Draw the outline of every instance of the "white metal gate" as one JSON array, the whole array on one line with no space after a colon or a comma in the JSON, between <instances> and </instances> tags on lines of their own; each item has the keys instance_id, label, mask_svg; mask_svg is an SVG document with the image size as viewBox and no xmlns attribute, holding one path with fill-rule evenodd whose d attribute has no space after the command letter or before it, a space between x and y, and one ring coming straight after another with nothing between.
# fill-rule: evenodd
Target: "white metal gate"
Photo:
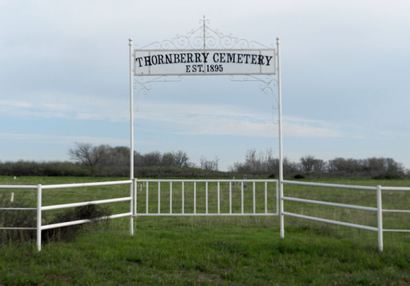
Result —
<instances>
[{"instance_id":1,"label":"white metal gate","mask_svg":"<svg viewBox=\"0 0 410 286\"><path fill-rule=\"evenodd\" d=\"M222 179L153 179L135 179L135 209L134 214L137 216L271 216L278 215L279 194L278 191L278 181L274 180L256 179L252 180Z\"/></svg>"}]
</instances>

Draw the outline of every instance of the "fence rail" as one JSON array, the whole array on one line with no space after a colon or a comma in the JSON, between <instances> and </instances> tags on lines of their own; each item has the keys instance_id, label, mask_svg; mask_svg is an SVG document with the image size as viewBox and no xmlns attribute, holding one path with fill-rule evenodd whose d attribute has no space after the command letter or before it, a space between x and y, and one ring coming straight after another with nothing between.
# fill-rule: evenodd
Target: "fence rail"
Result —
<instances>
[{"instance_id":1,"label":"fence rail","mask_svg":"<svg viewBox=\"0 0 410 286\"><path fill-rule=\"evenodd\" d=\"M383 232L397 232L410 233L410 230L404 229L391 229L383 227L383 213L410 213L410 210L394 209L383 209L382 202L382 195L383 191L410 191L410 187L406 187L374 186L351 185L343 184L337 184L321 183L284 180L281 187L282 188L280 200L282 202L288 201L295 202L328 206L366 211L372 212L376 213L377 227L352 223L306 215L285 211L285 207L283 203L280 204L280 214L281 218L280 223L281 233L281 237L284 238L284 230L285 226L284 219L285 216L314 221L349 227L378 232L378 247L379 251L383 251ZM284 195L284 185L290 185L325 188L336 189L344 189L355 190L372 191L376 192L376 207L370 207L358 205L337 203L333 202L314 200L288 196Z\"/></svg>"},{"instance_id":2,"label":"fence rail","mask_svg":"<svg viewBox=\"0 0 410 286\"><path fill-rule=\"evenodd\" d=\"M41 250L42 231L45 230L69 226L87 223L98 220L128 217L130 218L130 232L132 236L134 232L133 221L133 198L134 194L133 189L133 180L124 180L122 181L92 182L88 183L59 184L47 185L0 185L0 189L6 189L17 190L15 189L33 190L37 190L36 206L35 208L19 207L10 207L0 208L0 210L11 211L36 211L36 226L31 227L9 226L0 227L0 230L36 230L36 241L38 251ZM58 189L66 189L86 187L92 187L113 186L116 185L130 185L130 194L128 197L124 197L100 200L96 200L64 204L59 204L43 206L43 200L42 196L43 190ZM55 210L85 206L90 205L96 205L113 203L117 203L119 202L130 202L130 207L129 212L117 214L90 219L84 219L58 223L42 225L42 216L45 211Z\"/></svg>"},{"instance_id":3,"label":"fence rail","mask_svg":"<svg viewBox=\"0 0 410 286\"><path fill-rule=\"evenodd\" d=\"M285 180L280 183L276 180L256 179L137 179L130 180L66 184L40 185L0 185L0 190L8 189L13 190L20 189L37 191L36 207L0 207L0 211L36 211L36 226L31 227L21 226L1 226L0 230L36 230L37 236L37 249L41 251L41 232L44 230L87 223L97 220L121 218L129 217L130 221L130 234L134 235L134 217L193 216L207 216L211 217L224 216L272 216L279 215L281 238L284 238L285 216L307 220L378 232L378 250L383 251L383 232L395 232L410 233L410 229L383 228L383 213L409 214L410 210L406 209L384 209L382 203L383 191L404 192L410 191L410 187L374 186L352 185ZM128 185L130 189L129 196L107 199L93 200L71 203L49 205L43 206L42 190L79 188L86 187L103 187L116 185ZM375 199L376 207L295 197L284 194L286 185L332 189L355 190L375 192ZM372 226L307 215L293 212L285 211L285 202L294 202L313 205L359 210L376 214L377 226ZM85 219L42 225L42 214L46 211L86 206L116 203L129 202L129 211L92 219Z\"/></svg>"}]
</instances>

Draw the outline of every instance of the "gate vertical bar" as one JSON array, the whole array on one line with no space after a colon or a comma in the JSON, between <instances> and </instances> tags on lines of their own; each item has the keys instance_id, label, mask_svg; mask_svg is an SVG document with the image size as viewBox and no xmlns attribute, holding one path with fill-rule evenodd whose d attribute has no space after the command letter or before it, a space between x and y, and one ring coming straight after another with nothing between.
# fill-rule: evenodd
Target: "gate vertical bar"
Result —
<instances>
[{"instance_id":1,"label":"gate vertical bar","mask_svg":"<svg viewBox=\"0 0 410 286\"><path fill-rule=\"evenodd\" d=\"M218 180L217 185L217 213L220 214L220 183Z\"/></svg>"},{"instance_id":2,"label":"gate vertical bar","mask_svg":"<svg viewBox=\"0 0 410 286\"><path fill-rule=\"evenodd\" d=\"M133 206L134 180L134 117L133 104L134 106L133 97L133 58L132 54L133 46L133 41L130 37L129 42L129 84L130 106L130 179L132 182L130 186L131 199L130 208L131 206L130 227L130 234L134 236L134 225Z\"/></svg>"},{"instance_id":3,"label":"gate vertical bar","mask_svg":"<svg viewBox=\"0 0 410 286\"><path fill-rule=\"evenodd\" d=\"M264 205L265 215L267 212L267 183L265 180L264 185Z\"/></svg>"},{"instance_id":4,"label":"gate vertical bar","mask_svg":"<svg viewBox=\"0 0 410 286\"><path fill-rule=\"evenodd\" d=\"M135 179L134 190L134 216L136 216L138 212L138 198L137 200L138 196L138 181L139 180Z\"/></svg>"},{"instance_id":5,"label":"gate vertical bar","mask_svg":"<svg viewBox=\"0 0 410 286\"><path fill-rule=\"evenodd\" d=\"M186 213L185 212L185 184L183 180L181 184L182 192L181 196L183 197L181 199L182 203L181 201L182 205L182 214Z\"/></svg>"},{"instance_id":6,"label":"gate vertical bar","mask_svg":"<svg viewBox=\"0 0 410 286\"><path fill-rule=\"evenodd\" d=\"M283 137L282 114L282 95L281 84L280 61L280 52L279 48L280 42L278 37L276 40L276 63L277 89L277 93L278 101L277 99L278 119L278 137L279 153L279 197L280 201L279 204L280 226L280 239L284 239L285 234L284 223L284 212L283 189L283 140L282 135Z\"/></svg>"},{"instance_id":7,"label":"gate vertical bar","mask_svg":"<svg viewBox=\"0 0 410 286\"><path fill-rule=\"evenodd\" d=\"M146 181L146 199L145 197L146 203L145 201L146 205L146 214L150 213L149 212L149 181Z\"/></svg>"},{"instance_id":8,"label":"gate vertical bar","mask_svg":"<svg viewBox=\"0 0 410 286\"><path fill-rule=\"evenodd\" d=\"M171 180L169 183L169 213L172 214L173 204L172 199L173 201L173 185Z\"/></svg>"},{"instance_id":9,"label":"gate vertical bar","mask_svg":"<svg viewBox=\"0 0 410 286\"><path fill-rule=\"evenodd\" d=\"M198 213L197 212L197 183L195 180L194 185L194 214Z\"/></svg>"},{"instance_id":10,"label":"gate vertical bar","mask_svg":"<svg viewBox=\"0 0 410 286\"><path fill-rule=\"evenodd\" d=\"M158 195L157 193L158 198L157 201L158 199L157 206L158 207L157 211L159 215L161 212L161 183L162 182L158 181L158 191L157 189Z\"/></svg>"},{"instance_id":11,"label":"gate vertical bar","mask_svg":"<svg viewBox=\"0 0 410 286\"><path fill-rule=\"evenodd\" d=\"M37 225L36 229L37 241L37 250L40 251L41 251L42 243L42 186L40 183L37 187L37 222L36 220Z\"/></svg>"},{"instance_id":12,"label":"gate vertical bar","mask_svg":"<svg viewBox=\"0 0 410 286\"><path fill-rule=\"evenodd\" d=\"M205 190L205 202L206 200L205 204L206 202L205 209L206 207L205 213L208 214L208 181L206 181Z\"/></svg>"},{"instance_id":13,"label":"gate vertical bar","mask_svg":"<svg viewBox=\"0 0 410 286\"><path fill-rule=\"evenodd\" d=\"M232 214L232 181L230 181L229 184L229 213Z\"/></svg>"},{"instance_id":14,"label":"gate vertical bar","mask_svg":"<svg viewBox=\"0 0 410 286\"><path fill-rule=\"evenodd\" d=\"M382 198L382 188L379 184L377 187L377 217L378 237L378 248L380 252L383 252L383 217Z\"/></svg>"},{"instance_id":15,"label":"gate vertical bar","mask_svg":"<svg viewBox=\"0 0 410 286\"><path fill-rule=\"evenodd\" d=\"M253 214L256 214L256 185L255 180L252 185L253 189Z\"/></svg>"},{"instance_id":16,"label":"gate vertical bar","mask_svg":"<svg viewBox=\"0 0 410 286\"><path fill-rule=\"evenodd\" d=\"M244 214L244 181L241 181L241 214Z\"/></svg>"}]
</instances>

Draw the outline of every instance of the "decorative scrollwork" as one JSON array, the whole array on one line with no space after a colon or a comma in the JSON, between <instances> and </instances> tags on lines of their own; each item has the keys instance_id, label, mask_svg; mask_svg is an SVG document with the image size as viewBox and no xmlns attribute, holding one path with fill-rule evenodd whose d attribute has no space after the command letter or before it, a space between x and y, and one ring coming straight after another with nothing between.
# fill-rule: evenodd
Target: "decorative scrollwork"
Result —
<instances>
[{"instance_id":1,"label":"decorative scrollwork","mask_svg":"<svg viewBox=\"0 0 410 286\"><path fill-rule=\"evenodd\" d=\"M212 49L216 48L227 49L232 49L239 48L244 49L267 48L273 48L254 41L250 41L243 38L236 37L231 34L225 34L213 28L209 24L209 20L204 18L200 21L201 25L194 29L183 35L179 34L172 38L161 41L156 41L142 47L144 49L205 49L203 48Z\"/></svg>"},{"instance_id":2,"label":"decorative scrollwork","mask_svg":"<svg viewBox=\"0 0 410 286\"><path fill-rule=\"evenodd\" d=\"M176 76L168 77L166 78L162 76L152 78L148 78L134 77L133 82L133 87L135 91L136 89L138 93L143 93L141 94L147 95L148 93L151 89L151 85L155 83L173 82L177 82L181 81L181 77L180 76Z\"/></svg>"}]
</instances>

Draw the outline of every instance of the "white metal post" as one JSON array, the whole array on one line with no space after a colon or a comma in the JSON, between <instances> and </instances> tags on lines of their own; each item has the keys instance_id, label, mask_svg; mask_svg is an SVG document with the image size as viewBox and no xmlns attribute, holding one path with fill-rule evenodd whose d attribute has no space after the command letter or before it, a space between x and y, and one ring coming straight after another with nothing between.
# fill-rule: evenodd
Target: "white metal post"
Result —
<instances>
[{"instance_id":1,"label":"white metal post","mask_svg":"<svg viewBox=\"0 0 410 286\"><path fill-rule=\"evenodd\" d=\"M129 220L130 226L129 224L130 230L130 235L133 236L134 234L134 186L136 183L136 181L134 180L132 180L130 188L130 222Z\"/></svg>"},{"instance_id":2,"label":"white metal post","mask_svg":"<svg viewBox=\"0 0 410 286\"><path fill-rule=\"evenodd\" d=\"M134 178L134 115L133 104L134 106L133 97L133 58L132 54L133 46L133 40L129 38L129 93L130 99L129 97L130 103L130 179L133 180Z\"/></svg>"},{"instance_id":3,"label":"white metal post","mask_svg":"<svg viewBox=\"0 0 410 286\"><path fill-rule=\"evenodd\" d=\"M130 228L130 234L134 236L134 217L132 213L133 211L134 183L135 185L134 178L134 117L133 104L134 106L133 97L133 58L132 54L133 46L133 42L131 38L129 40L129 85L130 107L130 179L132 182L130 186L130 191L132 199L131 200L131 205Z\"/></svg>"},{"instance_id":4,"label":"white metal post","mask_svg":"<svg viewBox=\"0 0 410 286\"><path fill-rule=\"evenodd\" d=\"M278 125L279 161L279 197L280 201L279 204L280 226L280 239L284 239L285 234L284 223L284 212L283 189L283 140L282 135L283 137L282 114L282 96L281 85L280 62L279 37L276 40L277 47L276 48L276 58L277 68L276 72L277 78L277 93L278 101L277 99L278 119Z\"/></svg>"},{"instance_id":5,"label":"white metal post","mask_svg":"<svg viewBox=\"0 0 410 286\"><path fill-rule=\"evenodd\" d=\"M41 251L42 243L42 186L40 183L37 187L37 229L36 227L37 235L37 250L40 251Z\"/></svg>"},{"instance_id":6,"label":"white metal post","mask_svg":"<svg viewBox=\"0 0 410 286\"><path fill-rule=\"evenodd\" d=\"M382 198L382 188L379 184L377 187L377 217L378 237L378 248L381 253L383 250L383 217Z\"/></svg>"}]
</instances>

